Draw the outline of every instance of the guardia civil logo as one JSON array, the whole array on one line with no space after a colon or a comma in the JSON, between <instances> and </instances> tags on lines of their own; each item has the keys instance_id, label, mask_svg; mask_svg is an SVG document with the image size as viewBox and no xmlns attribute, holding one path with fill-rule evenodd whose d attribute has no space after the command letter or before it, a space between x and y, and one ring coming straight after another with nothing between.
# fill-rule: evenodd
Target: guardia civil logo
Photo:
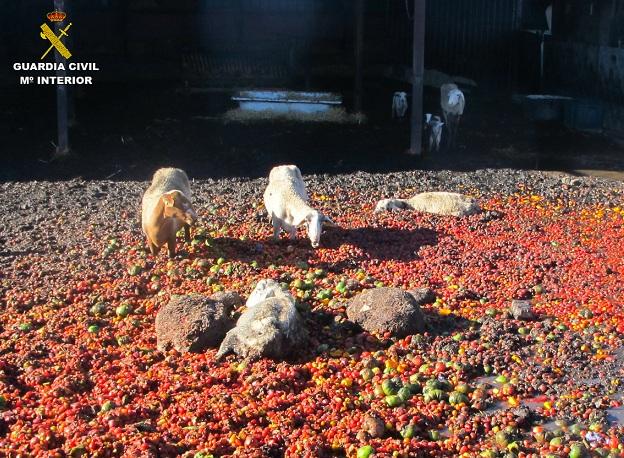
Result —
<instances>
[{"instance_id":1,"label":"guardia civil logo","mask_svg":"<svg viewBox=\"0 0 624 458\"><path fill-rule=\"evenodd\" d=\"M41 31L40 35L42 39L49 41L50 45L41 57L40 60L42 60L54 49L66 60L71 58L72 54L62 41L62 38L70 36L67 33L73 24L69 23L64 29L60 28L58 37L48 25L45 21L40 27ZM47 14L48 20L53 23L61 23L66 19L67 13L56 11Z\"/></svg>"},{"instance_id":2,"label":"guardia civil logo","mask_svg":"<svg viewBox=\"0 0 624 458\"><path fill-rule=\"evenodd\" d=\"M72 53L68 47L68 38L72 23L63 24L67 18L67 13L55 10L46 14L47 20L40 25L40 36L46 43L46 47L42 49L43 53L36 62L13 62L13 70L19 73L19 85L93 85L93 73L100 70L96 62L69 61L72 57Z\"/></svg>"}]
</instances>

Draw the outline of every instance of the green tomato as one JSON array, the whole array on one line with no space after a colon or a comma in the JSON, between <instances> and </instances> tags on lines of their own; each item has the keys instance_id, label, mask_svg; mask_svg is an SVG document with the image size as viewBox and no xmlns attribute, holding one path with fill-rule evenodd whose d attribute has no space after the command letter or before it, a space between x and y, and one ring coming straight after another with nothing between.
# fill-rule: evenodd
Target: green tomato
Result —
<instances>
[{"instance_id":1,"label":"green tomato","mask_svg":"<svg viewBox=\"0 0 624 458\"><path fill-rule=\"evenodd\" d=\"M121 346L128 344L131 342L131 338L128 336L120 336L116 338L116 340L118 345Z\"/></svg>"},{"instance_id":2,"label":"green tomato","mask_svg":"<svg viewBox=\"0 0 624 458\"><path fill-rule=\"evenodd\" d=\"M128 268L128 273L133 276L139 275L141 273L142 269L140 265L133 265Z\"/></svg>"},{"instance_id":3,"label":"green tomato","mask_svg":"<svg viewBox=\"0 0 624 458\"><path fill-rule=\"evenodd\" d=\"M90 312L92 315L99 316L105 314L106 310L106 304L102 302L98 302L90 308Z\"/></svg>"},{"instance_id":4,"label":"green tomato","mask_svg":"<svg viewBox=\"0 0 624 458\"><path fill-rule=\"evenodd\" d=\"M360 376L364 379L362 380L368 381L372 379L374 375L374 374L372 370L368 368L365 368L360 371Z\"/></svg>"},{"instance_id":5,"label":"green tomato","mask_svg":"<svg viewBox=\"0 0 624 458\"><path fill-rule=\"evenodd\" d=\"M406 386L409 390L413 395L416 394L421 393L422 389L420 385L417 383L408 383Z\"/></svg>"},{"instance_id":6,"label":"green tomato","mask_svg":"<svg viewBox=\"0 0 624 458\"><path fill-rule=\"evenodd\" d=\"M388 395L390 396L386 396L385 400L389 407L397 407L403 404L404 401L397 395Z\"/></svg>"},{"instance_id":7,"label":"green tomato","mask_svg":"<svg viewBox=\"0 0 624 458\"><path fill-rule=\"evenodd\" d=\"M103 412L107 412L111 410L115 407L115 405L114 403L110 401L107 401L103 404L102 405L100 411Z\"/></svg>"},{"instance_id":8,"label":"green tomato","mask_svg":"<svg viewBox=\"0 0 624 458\"><path fill-rule=\"evenodd\" d=\"M414 425L410 424L406 425L401 431L401 436L406 439L410 439L413 438L416 432Z\"/></svg>"},{"instance_id":9,"label":"green tomato","mask_svg":"<svg viewBox=\"0 0 624 458\"><path fill-rule=\"evenodd\" d=\"M449 396L449 403L453 405L463 404L467 404L469 400L466 394L458 392L459 391L453 391Z\"/></svg>"},{"instance_id":10,"label":"green tomato","mask_svg":"<svg viewBox=\"0 0 624 458\"><path fill-rule=\"evenodd\" d=\"M389 396L392 395L396 395L400 389L394 381L390 379L387 379L382 382L382 388L385 394Z\"/></svg>"},{"instance_id":11,"label":"green tomato","mask_svg":"<svg viewBox=\"0 0 624 458\"><path fill-rule=\"evenodd\" d=\"M578 443L576 443L571 446L569 454L569 458L581 458L584 456L585 452L585 448L582 444Z\"/></svg>"},{"instance_id":12,"label":"green tomato","mask_svg":"<svg viewBox=\"0 0 624 458\"><path fill-rule=\"evenodd\" d=\"M100 328L99 326L94 324L95 325L90 325L87 329L89 333L94 333L94 334L99 332Z\"/></svg>"},{"instance_id":13,"label":"green tomato","mask_svg":"<svg viewBox=\"0 0 624 458\"><path fill-rule=\"evenodd\" d=\"M369 445L367 445L360 447L357 451L357 458L369 458L374 452L374 451L373 447Z\"/></svg>"},{"instance_id":14,"label":"green tomato","mask_svg":"<svg viewBox=\"0 0 624 458\"><path fill-rule=\"evenodd\" d=\"M397 394L401 399L404 402L408 401L412 396L412 394L411 390L407 387L402 387L398 392Z\"/></svg>"},{"instance_id":15,"label":"green tomato","mask_svg":"<svg viewBox=\"0 0 624 458\"><path fill-rule=\"evenodd\" d=\"M507 377L501 374L502 375L498 375L495 380L497 383L504 384L508 382L508 381Z\"/></svg>"},{"instance_id":16,"label":"green tomato","mask_svg":"<svg viewBox=\"0 0 624 458\"><path fill-rule=\"evenodd\" d=\"M122 318L124 318L130 314L131 312L132 314L132 308L130 304L127 303L123 303L117 307L116 310L116 315Z\"/></svg>"},{"instance_id":17,"label":"green tomato","mask_svg":"<svg viewBox=\"0 0 624 458\"><path fill-rule=\"evenodd\" d=\"M28 322L24 322L26 323L21 323L18 325L18 329L23 332L27 332L31 330L32 328L32 324Z\"/></svg>"},{"instance_id":18,"label":"green tomato","mask_svg":"<svg viewBox=\"0 0 624 458\"><path fill-rule=\"evenodd\" d=\"M440 440L440 435L439 431L435 430L430 430L429 432L429 436L431 440L436 441Z\"/></svg>"},{"instance_id":19,"label":"green tomato","mask_svg":"<svg viewBox=\"0 0 624 458\"><path fill-rule=\"evenodd\" d=\"M501 448L505 448L509 445L510 441L510 438L508 434L504 431L500 431L496 433L495 437L495 441L497 445Z\"/></svg>"}]
</instances>

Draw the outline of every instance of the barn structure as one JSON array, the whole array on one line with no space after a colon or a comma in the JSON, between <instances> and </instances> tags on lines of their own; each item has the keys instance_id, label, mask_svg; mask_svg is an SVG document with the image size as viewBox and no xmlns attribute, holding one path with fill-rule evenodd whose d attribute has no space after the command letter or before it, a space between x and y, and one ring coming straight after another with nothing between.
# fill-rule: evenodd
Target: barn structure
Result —
<instances>
[{"instance_id":1,"label":"barn structure","mask_svg":"<svg viewBox=\"0 0 624 458\"><path fill-rule=\"evenodd\" d=\"M411 142L404 147L419 155L422 118L422 86L439 84L439 74L475 84L479 89L508 96L513 94L544 93L568 96L591 102L591 108L599 111L599 128L613 135L624 136L624 0L236 0L26 0L3 5L6 21L0 42L0 58L9 64L0 70L3 82L9 84L16 78L9 63L38 59L42 45L37 30L45 8L67 11L74 25L67 43L81 60L99 63L98 81L169 81L181 87L227 91L246 87L327 90L343 94L350 111L366 111L366 95L378 80L390 81L411 86ZM60 145L62 149L67 127L64 118L72 115L72 91L58 90ZM25 34L24 29L30 27L33 33Z\"/></svg>"}]
</instances>

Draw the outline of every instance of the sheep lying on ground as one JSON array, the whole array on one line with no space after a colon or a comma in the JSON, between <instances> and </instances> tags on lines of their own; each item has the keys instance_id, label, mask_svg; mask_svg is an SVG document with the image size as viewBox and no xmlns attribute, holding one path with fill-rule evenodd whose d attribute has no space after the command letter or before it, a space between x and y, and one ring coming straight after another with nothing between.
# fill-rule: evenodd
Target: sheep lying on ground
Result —
<instances>
[{"instance_id":1,"label":"sheep lying on ground","mask_svg":"<svg viewBox=\"0 0 624 458\"><path fill-rule=\"evenodd\" d=\"M277 241L281 229L288 233L291 239L295 239L297 227L303 223L307 224L307 233L313 247L319 247L323 224L334 224L329 218L308 205L308 197L300 170L295 165L283 165L272 168L269 177L269 184L264 193L264 203L269 215L269 219L273 227L273 237Z\"/></svg>"},{"instance_id":2,"label":"sheep lying on ground","mask_svg":"<svg viewBox=\"0 0 624 458\"><path fill-rule=\"evenodd\" d=\"M307 335L303 324L303 320L297 311L294 298L289 294L283 291L278 283L272 280L262 280L256 288L247 303L247 308L237 321L236 327L228 332L220 347L216 356L219 360L228 354L233 353L247 360L254 360L264 357L276 359L281 359L290 355L305 341Z\"/></svg>"},{"instance_id":3,"label":"sheep lying on ground","mask_svg":"<svg viewBox=\"0 0 624 458\"><path fill-rule=\"evenodd\" d=\"M459 216L466 216L480 212L480 208L476 200L472 198L458 193L440 192L424 192L416 195L409 199L384 199L378 202L375 209L375 213L383 211L392 210L407 209L442 215Z\"/></svg>"},{"instance_id":4,"label":"sheep lying on ground","mask_svg":"<svg viewBox=\"0 0 624 458\"><path fill-rule=\"evenodd\" d=\"M150 186L146 191L142 199L142 228L147 240L150 251L155 256L163 245L167 244L169 256L174 258L176 249L176 232L184 226L186 242L190 242L190 227L197 218L191 204L191 194L189 180L184 170L173 168L161 168L155 172Z\"/></svg>"}]
</instances>

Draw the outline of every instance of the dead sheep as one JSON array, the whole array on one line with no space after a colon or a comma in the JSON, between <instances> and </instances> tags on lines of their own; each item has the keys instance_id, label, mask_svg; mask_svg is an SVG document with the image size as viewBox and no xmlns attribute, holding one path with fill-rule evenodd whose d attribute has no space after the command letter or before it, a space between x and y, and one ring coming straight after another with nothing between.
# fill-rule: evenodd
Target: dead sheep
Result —
<instances>
[{"instance_id":1,"label":"dead sheep","mask_svg":"<svg viewBox=\"0 0 624 458\"><path fill-rule=\"evenodd\" d=\"M220 359L232 353L246 360L255 360L266 357L278 360L291 355L305 340L307 334L304 327L303 320L297 310L294 298L282 289L278 283L272 280L263 280L252 293L246 309L237 321L235 328L228 332L219 349L216 358Z\"/></svg>"},{"instance_id":2,"label":"dead sheep","mask_svg":"<svg viewBox=\"0 0 624 458\"><path fill-rule=\"evenodd\" d=\"M383 199L378 202L375 209L375 213L392 210L401 210L405 209L440 215L454 216L459 217L475 214L481 211L477 201L470 197L459 193L441 192L424 192L416 195L409 199Z\"/></svg>"}]
</instances>

